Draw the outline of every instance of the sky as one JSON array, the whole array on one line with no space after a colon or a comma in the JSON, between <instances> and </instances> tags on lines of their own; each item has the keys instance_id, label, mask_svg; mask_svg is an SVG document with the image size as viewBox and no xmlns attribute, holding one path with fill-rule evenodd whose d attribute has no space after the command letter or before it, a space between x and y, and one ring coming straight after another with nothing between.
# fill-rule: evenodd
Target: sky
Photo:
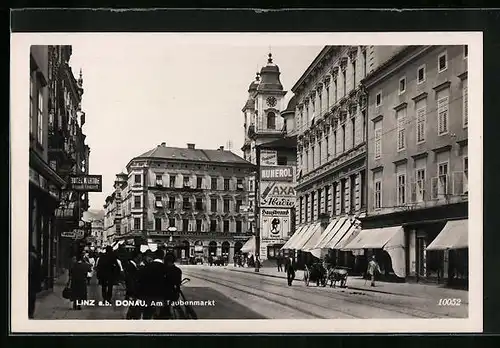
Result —
<instances>
[{"instance_id":1,"label":"sky","mask_svg":"<svg viewBox=\"0 0 500 348\"><path fill-rule=\"evenodd\" d=\"M90 174L103 175L103 193L90 193L90 210L102 209L106 196L111 195L116 174L122 171L126 172L125 166L133 158L164 142L169 146L186 147L186 143L195 143L197 148L215 149L232 142L232 151L242 156L241 148L244 138L242 109L248 97L248 86L254 79L257 71L267 63L267 54L272 51L274 63L279 66L281 73L280 80L287 92L286 101L294 94L290 90L324 46L254 46L219 44L185 44L181 43L149 44L141 41L113 40L104 43L93 40L80 40L73 45L73 53L69 62L76 77L82 68L84 93L81 106L86 115L86 122L83 129L90 152L89 168Z\"/></svg>"}]
</instances>

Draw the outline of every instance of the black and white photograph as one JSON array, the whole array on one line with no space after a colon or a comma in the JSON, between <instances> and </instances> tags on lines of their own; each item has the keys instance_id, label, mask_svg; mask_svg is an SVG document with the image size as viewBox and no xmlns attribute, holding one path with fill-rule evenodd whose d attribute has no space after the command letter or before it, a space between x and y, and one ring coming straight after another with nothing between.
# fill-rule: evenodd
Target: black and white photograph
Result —
<instances>
[{"instance_id":1,"label":"black and white photograph","mask_svg":"<svg viewBox=\"0 0 500 348\"><path fill-rule=\"evenodd\" d=\"M12 323L18 330L68 332L219 332L321 332L473 332L481 329L482 317L482 46L480 33L338 33L334 34L266 33L102 33L12 34L11 96L12 184L18 194L12 198Z\"/></svg>"}]
</instances>

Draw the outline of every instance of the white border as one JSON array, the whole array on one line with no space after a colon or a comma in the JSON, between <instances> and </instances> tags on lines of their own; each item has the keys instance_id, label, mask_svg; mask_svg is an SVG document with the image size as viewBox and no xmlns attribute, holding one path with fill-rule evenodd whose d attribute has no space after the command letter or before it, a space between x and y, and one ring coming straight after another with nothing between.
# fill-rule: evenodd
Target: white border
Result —
<instances>
[{"instance_id":1,"label":"white border","mask_svg":"<svg viewBox=\"0 0 500 348\"><path fill-rule=\"evenodd\" d=\"M347 333L377 332L386 333L409 332L481 332L483 324L482 235L482 111L482 32L406 32L402 33L239 33L191 33L187 34L167 33L54 33L14 33L11 37L11 110L12 192L11 235L16 236L11 241L12 252L11 273L11 332L115 332L138 333L157 332L181 333L240 332L287 333L303 332L320 333ZM154 44L160 40L162 44L192 45L199 44L247 46L340 45L469 45L469 87L469 104L470 116L468 141L470 156L470 182L475 185L469 192L469 223L475 233L469 233L469 258L470 266L469 285L469 317L465 319L363 319L361 326L359 319L333 320L199 320L192 321L66 320L51 321L43 320L27 320L27 280L28 260L26 253L28 242L28 221L27 217L28 195L28 109L27 97L29 88L28 79L21 78L29 71L29 47L33 44L71 45L76 40L92 40L96 47L101 44L109 44L109 39L113 39L115 43L125 42L130 45Z\"/></svg>"}]
</instances>

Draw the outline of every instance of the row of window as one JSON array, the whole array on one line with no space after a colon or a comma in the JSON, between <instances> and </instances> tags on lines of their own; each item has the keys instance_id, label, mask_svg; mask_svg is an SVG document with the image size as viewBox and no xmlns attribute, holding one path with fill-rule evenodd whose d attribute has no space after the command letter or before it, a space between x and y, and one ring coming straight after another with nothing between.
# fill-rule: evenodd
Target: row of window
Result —
<instances>
[{"instance_id":1,"label":"row of window","mask_svg":"<svg viewBox=\"0 0 500 348\"><path fill-rule=\"evenodd\" d=\"M448 56L446 51L445 51L438 55L437 61L438 67L438 73L442 73L448 69ZM426 65L424 64L417 68L416 77L417 84L423 84L426 80ZM401 95L406 92L406 76L400 78L398 85L398 94ZM382 92L378 92L376 96L375 105L378 107L382 105ZM463 48L463 55L464 59L468 59L468 47L466 44Z\"/></svg>"},{"instance_id":2,"label":"row of window","mask_svg":"<svg viewBox=\"0 0 500 348\"><path fill-rule=\"evenodd\" d=\"M30 73L30 97L29 120L29 125L30 135L36 137L37 142L42 146L44 146L44 122L43 118L44 108L45 107L43 95L45 87L42 86L42 82L40 78L38 78L39 71L35 70ZM33 129L35 124L35 116L37 129L35 130Z\"/></svg>"},{"instance_id":3,"label":"row of window","mask_svg":"<svg viewBox=\"0 0 500 348\"><path fill-rule=\"evenodd\" d=\"M332 80L322 88L318 88L315 98L311 98L310 102L306 102L303 108L299 112L299 130L308 127L310 121L317 116L317 110L321 113L325 111L330 107L338 102L338 99L345 97L347 94L347 66L340 66L339 69L342 77L341 82L341 86L339 86L338 77L334 75ZM353 90L356 86L357 80L356 74L360 66L356 65L358 60L354 59L350 61L351 67L350 71L352 75L351 77ZM362 63L363 65L362 70L363 78L367 73L367 61L366 50L362 50ZM332 92L332 97L331 99L330 92Z\"/></svg>"},{"instance_id":4,"label":"row of window","mask_svg":"<svg viewBox=\"0 0 500 348\"><path fill-rule=\"evenodd\" d=\"M191 210L193 207L193 205L189 197L183 197L182 204L182 208L185 210ZM217 212L218 205L219 199L213 197L210 201L210 212ZM200 211L204 210L203 204L204 200L201 198L197 198L194 204L194 209ZM231 204L230 205L231 199L225 198L223 200L223 212L229 213ZM176 209L176 197L169 197L168 204L168 209ZM155 196L155 205L158 209L163 207L162 198L161 196ZM141 196L134 196L134 208L141 208ZM243 202L241 199L237 199L234 206L234 212L239 212Z\"/></svg>"},{"instance_id":5,"label":"row of window","mask_svg":"<svg viewBox=\"0 0 500 348\"><path fill-rule=\"evenodd\" d=\"M231 190L231 179L224 178L223 185L223 190L227 191ZM162 174L156 174L155 181L155 186L164 186ZM237 185L233 189L241 191L244 190L243 182L243 178L238 178L236 184ZM192 187L191 178L187 176L183 176L183 187ZM212 190L217 190L219 186L218 183L219 182L218 178L211 178L211 186L210 186ZM138 185L142 185L142 174L134 174L134 184ZM201 189L203 188L203 177L196 177L196 188ZM170 176L169 187L176 188L176 176Z\"/></svg>"},{"instance_id":6,"label":"row of window","mask_svg":"<svg viewBox=\"0 0 500 348\"><path fill-rule=\"evenodd\" d=\"M451 178L454 181L450 181L449 162L438 163L437 168L438 175L431 180L429 189L429 183L426 177L426 168L415 168L414 181L409 186L406 172L398 173L395 178L396 182L396 206L402 206L410 203L419 203L429 199L436 199L445 198L446 195L460 195L468 193L468 156L463 157L463 172L454 172ZM378 209L383 208L382 201L382 178L374 176L374 180L373 184L374 190L374 209ZM407 196L410 191L410 198Z\"/></svg>"},{"instance_id":7,"label":"row of window","mask_svg":"<svg viewBox=\"0 0 500 348\"><path fill-rule=\"evenodd\" d=\"M450 101L449 94L449 89L439 92L435 111L437 116L437 135L441 136L449 134L450 129L449 110L450 103L455 101ZM415 118L416 123L415 132L416 144L421 144L425 142L428 128L427 123L427 115L431 113L427 109L426 100L422 100L416 103ZM396 135L397 141L396 143L397 151L402 151L406 149L407 143L407 127L413 120L408 120L407 112L407 108L405 107L396 111L396 124L397 122ZM380 159L382 155L383 120L374 121L374 155L375 159ZM458 100L462 102L462 124L463 128L468 128L468 100L467 81L464 80L462 86L462 97Z\"/></svg>"},{"instance_id":8,"label":"row of window","mask_svg":"<svg viewBox=\"0 0 500 348\"><path fill-rule=\"evenodd\" d=\"M315 220L321 214L325 214L334 216L365 209L366 200L365 185L365 171L362 171L358 174L354 174L337 182L332 183L332 185L328 185L318 190L299 197L299 223L301 223ZM359 185L355 185L358 177ZM359 194L356 200L356 193Z\"/></svg>"},{"instance_id":9,"label":"row of window","mask_svg":"<svg viewBox=\"0 0 500 348\"><path fill-rule=\"evenodd\" d=\"M193 220L186 219L182 219L182 231L193 232L204 232L205 228L204 220L199 219ZM223 220L222 225L216 220L211 219L208 225L208 232L216 232L220 231L225 232L230 232L230 220ZM168 222L168 226L163 226L162 222L162 218L154 218L154 231L160 231L165 230L169 227L176 227L176 218L169 218ZM141 218L133 218L133 230L141 230ZM243 222L240 220L235 220L235 233L241 233L242 231ZM119 234L118 224L117 227L117 233Z\"/></svg>"},{"instance_id":10,"label":"row of window","mask_svg":"<svg viewBox=\"0 0 500 348\"><path fill-rule=\"evenodd\" d=\"M325 133L323 137L318 139L316 143L312 143L299 153L299 159L302 169L306 172L311 171L327 162L331 159L330 157L334 158L350 149L355 147L365 141L366 117L366 113L363 109L360 119L353 117L339 124L337 128L331 128L330 133ZM346 134L350 133L350 143L347 142ZM359 129L355 126L361 122ZM358 132L360 136L356 136Z\"/></svg>"}]
</instances>

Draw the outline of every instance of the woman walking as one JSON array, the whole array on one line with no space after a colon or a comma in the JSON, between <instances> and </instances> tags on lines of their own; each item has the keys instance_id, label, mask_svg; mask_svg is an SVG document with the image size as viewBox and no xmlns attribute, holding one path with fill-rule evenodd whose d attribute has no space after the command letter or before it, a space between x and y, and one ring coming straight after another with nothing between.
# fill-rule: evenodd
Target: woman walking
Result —
<instances>
[{"instance_id":1,"label":"woman walking","mask_svg":"<svg viewBox=\"0 0 500 348\"><path fill-rule=\"evenodd\" d=\"M71 291L71 299L73 302L73 309L81 310L81 305L77 305L77 301L83 300L87 300L87 274L90 270L90 265L83 260L83 254L79 254L76 261L70 270L68 283L70 287Z\"/></svg>"}]
</instances>

